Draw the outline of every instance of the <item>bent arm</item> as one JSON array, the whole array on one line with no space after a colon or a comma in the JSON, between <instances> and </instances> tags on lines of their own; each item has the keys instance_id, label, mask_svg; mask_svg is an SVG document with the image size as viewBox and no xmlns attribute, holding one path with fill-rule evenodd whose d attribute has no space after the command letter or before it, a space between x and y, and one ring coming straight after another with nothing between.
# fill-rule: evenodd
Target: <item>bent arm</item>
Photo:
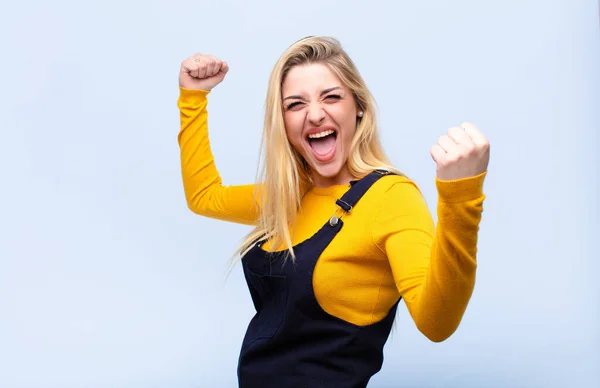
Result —
<instances>
[{"instance_id":1,"label":"bent arm","mask_svg":"<svg viewBox=\"0 0 600 388\"><path fill-rule=\"evenodd\" d=\"M440 342L451 336L459 326L474 289L477 263L476 259L478 234L484 201L483 184L486 172L478 176L454 181L436 181L438 192L438 223L435 229L432 217L420 192L414 184L409 182L397 184L388 191L386 200L393 204L393 209L386 208L386 212L381 213L379 223L375 225L379 230L380 246L388 256L396 284L418 329L428 338L435 342Z\"/></svg>"},{"instance_id":2,"label":"bent arm","mask_svg":"<svg viewBox=\"0 0 600 388\"><path fill-rule=\"evenodd\" d=\"M180 123L181 127L178 136L183 184L187 204L190 210L197 214L217 219L249 225L256 224L259 212L255 198L255 185L224 186L213 157L208 134L208 126L207 97L209 91L187 89L180 87L180 93L177 104L180 111Z\"/></svg>"}]
</instances>

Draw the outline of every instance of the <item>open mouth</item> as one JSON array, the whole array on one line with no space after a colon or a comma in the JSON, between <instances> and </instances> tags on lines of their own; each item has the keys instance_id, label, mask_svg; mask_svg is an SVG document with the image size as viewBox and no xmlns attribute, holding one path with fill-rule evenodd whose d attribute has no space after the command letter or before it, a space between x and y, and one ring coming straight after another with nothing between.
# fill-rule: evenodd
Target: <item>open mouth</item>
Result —
<instances>
[{"instance_id":1,"label":"open mouth","mask_svg":"<svg viewBox=\"0 0 600 388\"><path fill-rule=\"evenodd\" d=\"M312 133L307 136L307 141L312 151L315 158L321 162L326 162L332 159L335 154L337 136L337 132L331 129L326 129L322 131L317 133Z\"/></svg>"}]
</instances>

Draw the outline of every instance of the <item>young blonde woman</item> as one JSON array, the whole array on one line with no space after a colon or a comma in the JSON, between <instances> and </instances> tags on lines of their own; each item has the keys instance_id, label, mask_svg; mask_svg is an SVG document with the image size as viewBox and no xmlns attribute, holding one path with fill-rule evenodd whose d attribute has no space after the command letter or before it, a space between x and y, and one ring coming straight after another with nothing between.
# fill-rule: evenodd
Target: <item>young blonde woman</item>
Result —
<instances>
[{"instance_id":1,"label":"young blonde woman","mask_svg":"<svg viewBox=\"0 0 600 388\"><path fill-rule=\"evenodd\" d=\"M179 136L183 182L188 206L195 213L212 218L255 226L239 250L244 275L256 310L242 344L238 367L240 387L365 387L372 376L380 370L383 360L383 347L389 335L399 301L403 299L416 326L430 341L443 341L457 329L472 294L475 282L477 241L484 197L483 186L489 159L489 142L476 126L466 123L452 128L429 150L437 166L435 181L438 192L438 220L437 227L416 184L389 164L380 143L372 96L350 58L334 38L310 36L291 45L278 60L269 80L263 136L264 163L261 176L255 185L224 186L210 150L207 119L207 95L224 79L229 69L227 63L209 55L196 54L183 61L179 75L181 128Z\"/></svg>"}]
</instances>

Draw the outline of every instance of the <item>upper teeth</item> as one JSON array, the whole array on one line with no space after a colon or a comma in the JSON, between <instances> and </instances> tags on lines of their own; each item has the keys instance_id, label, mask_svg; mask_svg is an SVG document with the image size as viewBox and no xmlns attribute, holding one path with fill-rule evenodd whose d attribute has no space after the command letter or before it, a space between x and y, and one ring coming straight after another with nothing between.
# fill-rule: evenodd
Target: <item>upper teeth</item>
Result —
<instances>
[{"instance_id":1,"label":"upper teeth","mask_svg":"<svg viewBox=\"0 0 600 388\"><path fill-rule=\"evenodd\" d=\"M325 131L313 134L311 134L307 137L312 138L319 138L327 136L334 133L334 131L332 130L327 130Z\"/></svg>"}]
</instances>

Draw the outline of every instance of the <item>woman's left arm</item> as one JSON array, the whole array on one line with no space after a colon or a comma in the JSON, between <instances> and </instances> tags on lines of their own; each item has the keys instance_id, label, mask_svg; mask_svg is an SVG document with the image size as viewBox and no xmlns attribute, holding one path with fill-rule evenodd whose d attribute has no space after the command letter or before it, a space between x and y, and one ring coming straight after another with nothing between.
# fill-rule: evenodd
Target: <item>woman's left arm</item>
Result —
<instances>
[{"instance_id":1,"label":"woman's left arm","mask_svg":"<svg viewBox=\"0 0 600 388\"><path fill-rule=\"evenodd\" d=\"M477 263L477 245L479 225L483 209L484 196L482 189L485 173L475 177L453 181L436 180L439 195L437 211L438 221L435 227L432 216L418 188L411 182L400 182L393 185L386 193L373 224L373 239L388 258L395 283L417 327L426 337L435 342L441 342L453 334L458 327L466 309L474 288Z\"/></svg>"},{"instance_id":2,"label":"woman's left arm","mask_svg":"<svg viewBox=\"0 0 600 388\"><path fill-rule=\"evenodd\" d=\"M413 182L402 182L394 184L386 193L385 204L378 214L374 224L374 240L388 257L395 282L418 329L430 340L440 342L451 336L458 328L473 292L476 277L478 232L483 210L484 195L483 186L489 159L489 144L479 130L471 124L463 124L462 128L454 127L449 130L449 136L442 136L437 144L432 147L431 154L437 165L436 187L438 192L437 214L438 222L434 229L432 217L420 192Z\"/></svg>"}]
</instances>

